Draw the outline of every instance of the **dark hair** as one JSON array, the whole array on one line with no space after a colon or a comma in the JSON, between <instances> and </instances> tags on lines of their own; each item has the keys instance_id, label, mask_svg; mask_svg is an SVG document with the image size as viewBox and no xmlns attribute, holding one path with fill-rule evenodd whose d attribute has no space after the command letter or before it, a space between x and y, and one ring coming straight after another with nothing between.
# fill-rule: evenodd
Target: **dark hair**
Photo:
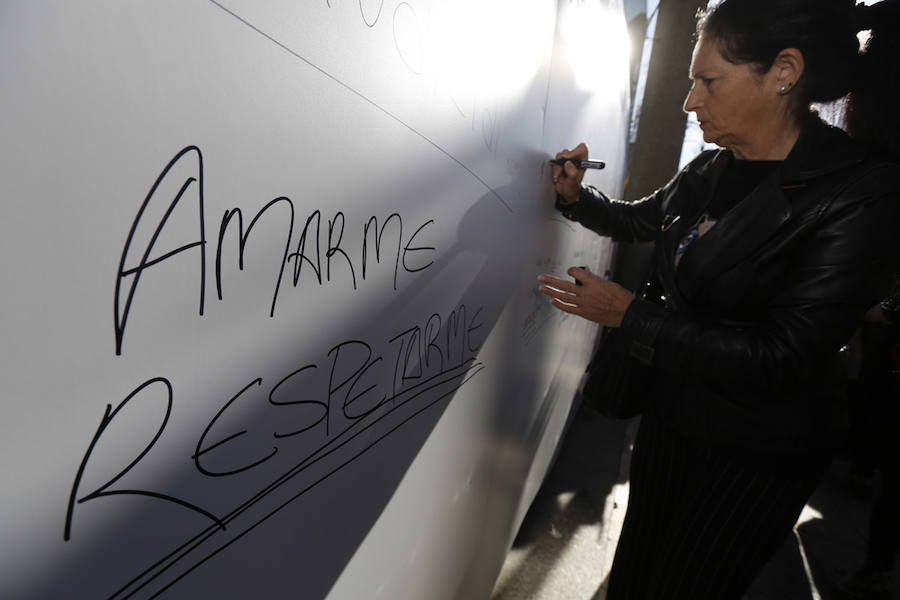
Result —
<instances>
[{"instance_id":1,"label":"dark hair","mask_svg":"<svg viewBox=\"0 0 900 600\"><path fill-rule=\"evenodd\" d=\"M804 72L791 94L798 119L809 109L810 104L830 102L851 94L846 118L850 134L878 150L900 157L900 124L894 107L900 98L897 93L900 57L898 43L900 20L900 0L883 0L870 6L854 4L855 0L725 0L718 5L698 14L697 35L718 42L720 52L725 59L736 64L750 63L760 74L768 71L779 53L786 48L797 48L804 55ZM864 52L860 52L857 32L872 29L872 37Z\"/></svg>"}]
</instances>

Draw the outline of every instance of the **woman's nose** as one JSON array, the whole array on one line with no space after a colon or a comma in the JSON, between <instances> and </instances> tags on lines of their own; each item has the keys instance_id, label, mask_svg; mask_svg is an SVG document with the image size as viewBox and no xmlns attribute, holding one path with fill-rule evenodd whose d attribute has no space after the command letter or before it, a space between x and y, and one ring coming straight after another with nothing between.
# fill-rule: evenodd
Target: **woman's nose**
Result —
<instances>
[{"instance_id":1,"label":"woman's nose","mask_svg":"<svg viewBox=\"0 0 900 600\"><path fill-rule=\"evenodd\" d=\"M698 94L696 92L696 84L693 84L687 95L683 104L683 110L687 113L691 112L695 112L699 106L698 98Z\"/></svg>"}]
</instances>

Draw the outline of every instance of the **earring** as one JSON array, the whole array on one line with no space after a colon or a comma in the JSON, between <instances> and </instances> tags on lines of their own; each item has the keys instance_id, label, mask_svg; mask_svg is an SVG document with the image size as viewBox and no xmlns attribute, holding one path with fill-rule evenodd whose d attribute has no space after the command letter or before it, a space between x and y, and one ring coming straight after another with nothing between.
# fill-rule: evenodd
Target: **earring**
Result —
<instances>
[{"instance_id":1,"label":"earring","mask_svg":"<svg viewBox=\"0 0 900 600\"><path fill-rule=\"evenodd\" d=\"M783 95L784 94L785 94L787 90L787 86L783 85L779 88L779 93Z\"/></svg>"}]
</instances>

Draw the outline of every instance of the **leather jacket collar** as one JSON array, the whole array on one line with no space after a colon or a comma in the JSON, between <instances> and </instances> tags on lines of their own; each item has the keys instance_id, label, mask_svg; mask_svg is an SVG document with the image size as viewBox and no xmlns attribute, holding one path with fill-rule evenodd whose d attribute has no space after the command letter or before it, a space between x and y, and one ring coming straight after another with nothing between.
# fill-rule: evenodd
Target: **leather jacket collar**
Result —
<instances>
[{"instance_id":1,"label":"leather jacket collar","mask_svg":"<svg viewBox=\"0 0 900 600\"><path fill-rule=\"evenodd\" d=\"M824 123L816 114L810 113L805 119L799 138L783 163L780 174L780 179L783 185L791 187L805 183L810 180L832 172L861 162L867 153L863 146L855 142L842 130ZM722 170L733 160L732 151L720 148L712 159L697 169L696 174L706 180L707 184L714 184Z\"/></svg>"},{"instance_id":2,"label":"leather jacket collar","mask_svg":"<svg viewBox=\"0 0 900 600\"><path fill-rule=\"evenodd\" d=\"M846 133L821 121L817 116L810 114L800 137L779 170L765 181L747 198L741 202L710 231L702 245L713 243L717 239L728 240L728 252L689 252L683 257L677 276L678 288L687 299L725 270L759 248L773 233L790 219L795 207L788 192L802 188L817 178L861 162L865 156L864 148L851 140ZM685 173L699 201L693 208L677 232L673 232L664 243L666 257L673 255L675 245L691 223L706 209L720 175L733 159L731 150L722 149L695 170L690 169ZM669 264L663 277L673 284L676 277Z\"/></svg>"}]
</instances>

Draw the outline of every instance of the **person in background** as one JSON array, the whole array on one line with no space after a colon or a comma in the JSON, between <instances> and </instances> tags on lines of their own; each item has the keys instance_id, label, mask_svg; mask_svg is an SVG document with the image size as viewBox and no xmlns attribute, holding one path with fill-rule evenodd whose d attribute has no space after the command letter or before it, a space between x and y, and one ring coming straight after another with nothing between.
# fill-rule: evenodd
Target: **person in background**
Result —
<instances>
[{"instance_id":1,"label":"person in background","mask_svg":"<svg viewBox=\"0 0 900 600\"><path fill-rule=\"evenodd\" d=\"M891 295L866 313L861 329L862 349L862 365L858 378L850 387L850 399L852 404L851 439L850 449L853 462L850 469L851 483L856 476L878 473L881 484L870 515L865 560L852 579L846 584L841 596L842 600L891 600L891 577L900 547L900 445L900 331L900 271L894 273Z\"/></svg>"},{"instance_id":2,"label":"person in background","mask_svg":"<svg viewBox=\"0 0 900 600\"><path fill-rule=\"evenodd\" d=\"M721 147L700 154L659 191L635 203L617 201L581 184L584 173L571 160L553 168L557 207L564 216L617 241L655 241L651 272L640 296L578 267L568 270L578 283L542 274L540 289L561 310L615 329L633 359L651 366L658 392L646 397L632 456L628 507L608 584L608 599L739 599L761 568L788 535L846 432L847 399L836 377L838 356L869 308L888 295L891 274L900 261L900 180L896 42L900 0L886 0L868 7L845 0L727 0L700 14L689 76L693 83L683 109L696 113L706 140ZM848 95L848 134L821 121L810 106ZM556 158L587 159L588 149L582 144ZM869 47L860 52L857 32L871 30Z\"/></svg>"}]
</instances>

